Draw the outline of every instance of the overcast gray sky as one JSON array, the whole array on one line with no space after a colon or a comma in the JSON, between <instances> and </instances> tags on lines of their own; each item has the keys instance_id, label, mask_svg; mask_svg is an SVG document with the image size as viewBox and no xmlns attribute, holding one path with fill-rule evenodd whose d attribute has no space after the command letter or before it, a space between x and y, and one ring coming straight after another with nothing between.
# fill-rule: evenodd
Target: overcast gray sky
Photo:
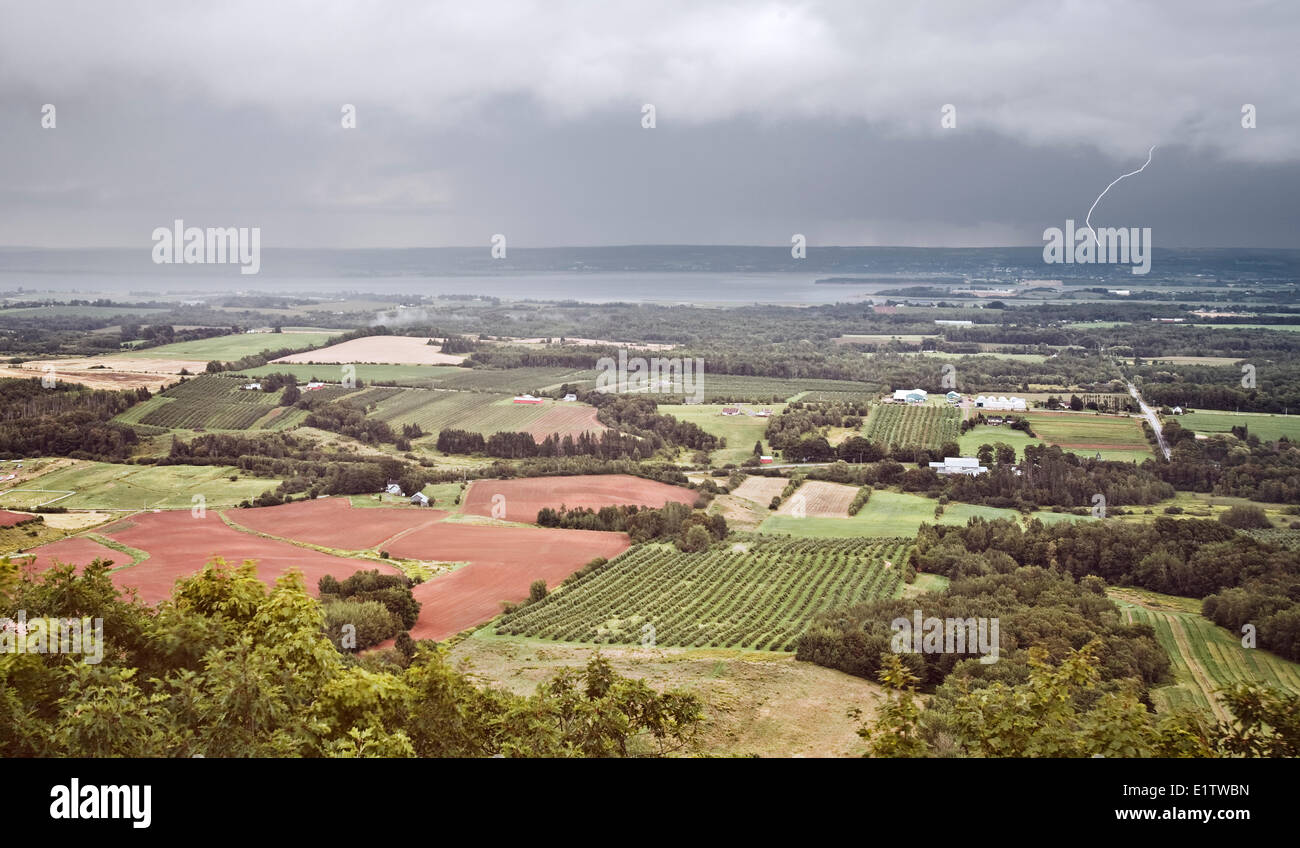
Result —
<instances>
[{"instance_id":1,"label":"overcast gray sky","mask_svg":"<svg viewBox=\"0 0 1300 848\"><path fill-rule=\"evenodd\" d=\"M812 244L955 246L1042 244L1042 229L1082 218L1105 184L1145 162L1147 147L1159 145L1150 168L1114 187L1094 214L1094 224L1152 227L1156 246L1300 246L1300 60L1300 3L973 2L551 2L363 3L222 2L209 4L0 2L0 245L147 247L152 230L178 217L195 226L261 226L264 246L330 247L487 245L492 233L505 233L513 246L667 243L787 244L796 231ZM357 129L341 128L342 104L356 105ZM56 106L56 129L41 128L42 105ZM943 105L956 106L956 128L940 127ZM1242 128L1242 105L1257 108L1256 129ZM656 106L656 128L641 127L645 103Z\"/></svg>"}]
</instances>

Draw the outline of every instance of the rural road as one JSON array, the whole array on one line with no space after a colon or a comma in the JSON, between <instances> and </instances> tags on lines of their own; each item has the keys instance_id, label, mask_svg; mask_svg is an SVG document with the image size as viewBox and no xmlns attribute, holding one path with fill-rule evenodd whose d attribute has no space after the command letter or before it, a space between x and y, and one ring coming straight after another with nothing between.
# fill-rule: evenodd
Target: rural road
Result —
<instances>
[{"instance_id":1,"label":"rural road","mask_svg":"<svg viewBox=\"0 0 1300 848\"><path fill-rule=\"evenodd\" d=\"M1145 403L1135 385L1130 381L1126 381L1130 393L1138 403L1143 414L1146 418L1156 436L1158 444L1166 460L1171 459L1171 452L1164 438L1160 421L1154 409Z\"/></svg>"}]
</instances>

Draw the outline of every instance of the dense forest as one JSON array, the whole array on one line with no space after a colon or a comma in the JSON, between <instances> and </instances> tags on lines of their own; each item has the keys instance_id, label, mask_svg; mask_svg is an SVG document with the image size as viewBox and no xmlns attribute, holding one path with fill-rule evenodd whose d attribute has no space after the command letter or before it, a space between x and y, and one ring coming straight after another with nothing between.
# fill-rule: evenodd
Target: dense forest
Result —
<instances>
[{"instance_id":1,"label":"dense forest","mask_svg":"<svg viewBox=\"0 0 1300 848\"><path fill-rule=\"evenodd\" d=\"M82 459L120 461L129 457L139 438L132 428L111 423L110 419L151 395L147 389L124 391L89 390L74 384L59 382L47 388L39 379L0 379L0 458L18 458L40 456L65 456Z\"/></svg>"}]
</instances>

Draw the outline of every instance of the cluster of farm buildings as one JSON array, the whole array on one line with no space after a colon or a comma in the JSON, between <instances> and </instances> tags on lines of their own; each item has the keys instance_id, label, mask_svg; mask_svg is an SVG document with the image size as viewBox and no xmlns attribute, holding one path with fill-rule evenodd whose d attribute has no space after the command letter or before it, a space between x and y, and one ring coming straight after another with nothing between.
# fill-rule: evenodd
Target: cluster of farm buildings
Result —
<instances>
[{"instance_id":1,"label":"cluster of farm buildings","mask_svg":"<svg viewBox=\"0 0 1300 848\"><path fill-rule=\"evenodd\" d=\"M974 399L973 406L980 409L1014 411L1027 411L1027 403L1024 398L999 396L985 396L981 395ZM885 398L884 402L905 403L916 405L926 403L930 394L925 390L917 388L895 390L890 398ZM953 404L961 403L963 396L955 391L948 391L945 396L946 401Z\"/></svg>"}]
</instances>

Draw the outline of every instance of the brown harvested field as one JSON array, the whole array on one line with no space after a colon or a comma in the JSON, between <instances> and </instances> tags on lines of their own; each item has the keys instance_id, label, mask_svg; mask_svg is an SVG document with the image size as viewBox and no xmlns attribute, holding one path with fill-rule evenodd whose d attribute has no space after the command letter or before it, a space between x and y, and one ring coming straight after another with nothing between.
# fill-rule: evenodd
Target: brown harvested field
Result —
<instances>
[{"instance_id":1,"label":"brown harvested field","mask_svg":"<svg viewBox=\"0 0 1300 848\"><path fill-rule=\"evenodd\" d=\"M518 602L528 597L531 582L543 578L552 587L597 556L612 558L631 546L626 534L576 530L507 527L439 521L392 540L387 547L394 556L413 559L471 563L414 587L414 596L423 604L418 622L410 632L412 638L444 639L489 620L502 612L502 601Z\"/></svg>"},{"instance_id":2,"label":"brown harvested field","mask_svg":"<svg viewBox=\"0 0 1300 848\"><path fill-rule=\"evenodd\" d=\"M292 568L302 571L308 590L314 594L319 578L329 573L342 579L359 570L377 568L400 574L396 568L372 562L342 558L237 531L224 523L216 511L210 511L202 518L194 518L188 509L137 515L102 528L99 532L114 540L149 553L150 557L137 565L113 573L112 579L120 588L135 587L141 600L153 604L169 596L177 579L198 572L214 555L236 565L247 559L257 560L259 577L270 586L278 576ZM64 545L63 551L71 551L71 542L90 542L83 539L61 541L36 549L37 555L51 551L58 557L57 546ZM120 565L130 560L127 555L110 550L111 557Z\"/></svg>"},{"instance_id":3,"label":"brown harvested field","mask_svg":"<svg viewBox=\"0 0 1300 848\"><path fill-rule=\"evenodd\" d=\"M576 437L585 432L600 433L608 428L597 419L597 410L593 407L575 404L564 404L549 408L544 414L525 429L540 444L547 436L556 435L562 439L566 436Z\"/></svg>"},{"instance_id":4,"label":"brown harvested field","mask_svg":"<svg viewBox=\"0 0 1300 848\"><path fill-rule=\"evenodd\" d=\"M398 534L445 518L449 513L435 509L415 507L389 507L353 508L348 498L325 498L270 507L226 510L226 518L241 526L262 533L328 547L351 551L367 550Z\"/></svg>"},{"instance_id":5,"label":"brown harvested field","mask_svg":"<svg viewBox=\"0 0 1300 848\"><path fill-rule=\"evenodd\" d=\"M631 505L661 507L670 501L693 505L698 495L693 490L628 475L579 475L501 480L478 480L471 483L464 501L463 513L492 517L494 495L504 495L505 520L535 524L538 511L544 507L561 507L598 509L605 506Z\"/></svg>"},{"instance_id":6,"label":"brown harvested field","mask_svg":"<svg viewBox=\"0 0 1300 848\"><path fill-rule=\"evenodd\" d=\"M536 687L567 667L582 668L597 650L618 674L642 680L657 691L680 687L700 697L705 718L690 753L776 757L859 757L865 755L865 743L855 732L859 723L845 715L848 707L862 708L862 722L871 720L883 698L882 687L872 682L784 655L751 653L713 649L644 649L605 645L600 648L508 638L480 638L476 636L461 641L450 650L453 662L466 664L466 672L477 681L503 686L520 695L535 693Z\"/></svg>"},{"instance_id":7,"label":"brown harvested field","mask_svg":"<svg viewBox=\"0 0 1300 848\"><path fill-rule=\"evenodd\" d=\"M789 498L785 501L776 512L781 515L792 515L801 510L806 516L827 517L848 517L848 508L858 491L856 487L825 481L807 481Z\"/></svg>"},{"instance_id":8,"label":"brown harvested field","mask_svg":"<svg viewBox=\"0 0 1300 848\"><path fill-rule=\"evenodd\" d=\"M52 528L69 532L83 530L119 517L120 515L108 512L87 511L56 513L48 513L43 515L45 525Z\"/></svg>"},{"instance_id":9,"label":"brown harvested field","mask_svg":"<svg viewBox=\"0 0 1300 848\"><path fill-rule=\"evenodd\" d=\"M126 355L109 354L99 356L27 361L18 366L23 370L36 372L35 376L39 376L47 366L53 366L57 375L67 372L85 372L89 374L120 372L154 375L177 375L182 368L194 373L202 373L206 367L206 360L150 358Z\"/></svg>"},{"instance_id":10,"label":"brown harvested field","mask_svg":"<svg viewBox=\"0 0 1300 848\"><path fill-rule=\"evenodd\" d=\"M107 547L90 539L82 537L70 537L39 547L32 551L33 556L23 566L23 571L35 574L46 570L57 563L78 565L78 570L96 559L111 560L116 568L131 563L131 556Z\"/></svg>"},{"instance_id":11,"label":"brown harvested field","mask_svg":"<svg viewBox=\"0 0 1300 848\"><path fill-rule=\"evenodd\" d=\"M429 337L388 336L371 336L363 338L350 340L318 349L273 360L278 363L309 364L422 364L439 365L458 364L464 360L464 356L441 353L441 346L427 344Z\"/></svg>"},{"instance_id":12,"label":"brown harvested field","mask_svg":"<svg viewBox=\"0 0 1300 848\"><path fill-rule=\"evenodd\" d=\"M707 510L710 515L723 515L731 529L742 531L755 531L764 520L772 514L766 504L761 506L747 499L740 498L734 495L728 494L715 496Z\"/></svg>"},{"instance_id":13,"label":"brown harvested field","mask_svg":"<svg viewBox=\"0 0 1300 848\"><path fill-rule=\"evenodd\" d=\"M269 508L229 511L238 524L297 541L356 549L384 543L394 556L425 561L469 562L456 570L415 587L415 597L424 604L411 637L443 639L497 616L503 601L523 601L533 580L543 579L553 586L597 556L614 557L631 546L626 534L447 522L439 520L447 514L430 509L352 508L345 499L329 499ZM291 567L302 572L309 592L316 595L318 579L328 573L342 580L358 570L369 569L400 573L395 567L375 562L334 556L285 542L258 536L227 526L215 510L197 519L187 509L137 515L102 528L98 532L118 542L147 552L149 557L137 565L114 572L111 578L120 589L135 588L142 600L153 604L169 596L177 579L197 572L216 555L233 564L255 559L260 578L269 585ZM33 571L45 570L56 560L84 565L98 557L113 560L118 567L128 565L132 557L82 537L62 540L34 549ZM357 526L331 530L330 524L343 526L354 521Z\"/></svg>"},{"instance_id":14,"label":"brown harvested field","mask_svg":"<svg viewBox=\"0 0 1300 848\"><path fill-rule=\"evenodd\" d=\"M771 477L749 476L737 488L733 490L731 494L754 502L766 507L774 497L779 496L789 480L783 477Z\"/></svg>"},{"instance_id":15,"label":"brown harvested field","mask_svg":"<svg viewBox=\"0 0 1300 848\"><path fill-rule=\"evenodd\" d=\"M7 510L0 509L0 527L8 527L33 518L34 514L12 512Z\"/></svg>"},{"instance_id":16,"label":"brown harvested field","mask_svg":"<svg viewBox=\"0 0 1300 848\"><path fill-rule=\"evenodd\" d=\"M147 388L151 391L156 391L169 384L175 382L171 375L130 372L128 371L98 370L56 370L55 376L58 381L77 384L96 389L123 390L131 390L139 388ZM0 366L0 377L26 379L39 378L45 373L38 369L8 366Z\"/></svg>"}]
</instances>

